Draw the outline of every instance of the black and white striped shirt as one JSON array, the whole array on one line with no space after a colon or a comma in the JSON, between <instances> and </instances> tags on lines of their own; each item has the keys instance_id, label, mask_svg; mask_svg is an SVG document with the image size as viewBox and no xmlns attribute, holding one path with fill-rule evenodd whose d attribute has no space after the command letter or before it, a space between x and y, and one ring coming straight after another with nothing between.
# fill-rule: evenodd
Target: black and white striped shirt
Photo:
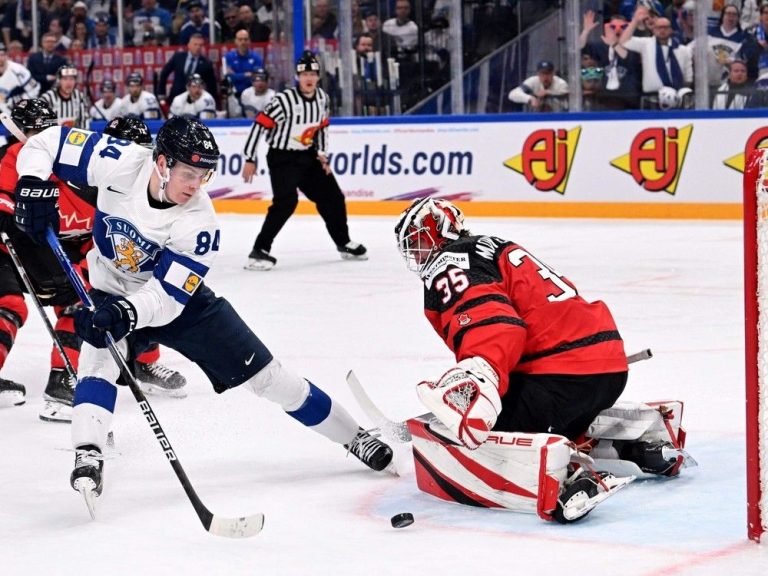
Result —
<instances>
[{"instance_id":1,"label":"black and white striped shirt","mask_svg":"<svg viewBox=\"0 0 768 576\"><path fill-rule=\"evenodd\" d=\"M244 153L247 159L256 160L258 142L265 134L267 144L272 148L281 150L302 151L314 149L325 155L327 148L327 128L329 121L329 98L327 93L318 87L313 98L307 98L301 95L298 88L291 88L278 93L257 116L245 144Z\"/></svg>"},{"instance_id":2,"label":"black and white striped shirt","mask_svg":"<svg viewBox=\"0 0 768 576\"><path fill-rule=\"evenodd\" d=\"M63 125L86 129L89 129L90 117L89 112L90 104L86 95L80 89L74 89L69 98L64 99L55 86L41 95L40 98L48 102L52 109L56 114L60 125Z\"/></svg>"}]
</instances>

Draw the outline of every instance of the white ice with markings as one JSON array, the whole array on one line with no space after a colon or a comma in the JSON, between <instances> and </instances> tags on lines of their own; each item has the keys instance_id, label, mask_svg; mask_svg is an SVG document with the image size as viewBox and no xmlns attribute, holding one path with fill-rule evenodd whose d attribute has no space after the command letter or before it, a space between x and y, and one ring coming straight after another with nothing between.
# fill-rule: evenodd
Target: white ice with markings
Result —
<instances>
[{"instance_id":1,"label":"white ice with markings","mask_svg":"<svg viewBox=\"0 0 768 576\"><path fill-rule=\"evenodd\" d=\"M515 513L470 508L445 503L417 491L408 445L394 445L400 478L371 473L339 447L299 425L274 405L240 389L216 396L200 371L175 352L164 350L163 362L187 375L189 396L182 400L151 397L152 405L201 499L214 514L233 517L265 512L265 529L255 538L233 541L206 534L129 391L120 390L114 428L118 456L105 463L105 489L92 522L80 496L68 486L72 462L68 426L38 421L50 352L47 334L33 308L1 375L27 385L27 405L0 410L0 572L3 576L39 574L73 575L132 574L238 575L549 574L588 573L634 575L763 575L768 565L768 550L746 540L744 401L742 232L740 223L469 218L469 229L514 240L573 281L588 300L604 299L612 308L629 353L650 346L655 358L632 366L626 400L684 399L688 449L700 465L674 481L637 482L604 503L579 525L563 526ZM279 359L330 393L366 424L344 381L351 368L386 414L398 420L424 411L415 394L416 383L451 366L453 358L422 316L421 287L394 249L393 217L352 218L352 238L369 246L369 262L341 261L319 218L296 216L289 221L272 248L279 264L269 273L242 270L262 217L224 215L221 252L208 278L209 286L229 300ZM388 519L400 511L414 513L416 524L396 531Z\"/></svg>"}]
</instances>

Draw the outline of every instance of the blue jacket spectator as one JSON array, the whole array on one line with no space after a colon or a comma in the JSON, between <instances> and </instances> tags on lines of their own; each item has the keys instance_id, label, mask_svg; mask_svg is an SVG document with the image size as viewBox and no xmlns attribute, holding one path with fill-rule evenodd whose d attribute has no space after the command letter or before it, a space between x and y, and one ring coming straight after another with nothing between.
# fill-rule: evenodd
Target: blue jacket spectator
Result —
<instances>
[{"instance_id":1,"label":"blue jacket spectator","mask_svg":"<svg viewBox=\"0 0 768 576\"><path fill-rule=\"evenodd\" d=\"M187 5L189 20L182 25L179 35L179 44L186 44L191 36L196 33L202 34L207 43L210 37L210 24L209 20L206 16L201 3L196 0L194 0ZM217 41L221 39L221 27L217 21L214 25L214 36Z\"/></svg>"},{"instance_id":2,"label":"blue jacket spectator","mask_svg":"<svg viewBox=\"0 0 768 576\"><path fill-rule=\"evenodd\" d=\"M225 57L226 65L226 75L232 84L237 95L239 97L243 90L251 86L251 78L254 70L263 67L263 61L261 56L256 51L249 49L250 41L248 30L242 29L236 32L235 39L236 48L228 52Z\"/></svg>"},{"instance_id":3,"label":"blue jacket spectator","mask_svg":"<svg viewBox=\"0 0 768 576\"><path fill-rule=\"evenodd\" d=\"M153 30L159 38L165 39L169 37L172 29L172 18L171 14L168 10L157 7L157 0L142 0L142 9L135 12L133 18L134 40L135 45L140 46L142 39L145 30Z\"/></svg>"}]
</instances>

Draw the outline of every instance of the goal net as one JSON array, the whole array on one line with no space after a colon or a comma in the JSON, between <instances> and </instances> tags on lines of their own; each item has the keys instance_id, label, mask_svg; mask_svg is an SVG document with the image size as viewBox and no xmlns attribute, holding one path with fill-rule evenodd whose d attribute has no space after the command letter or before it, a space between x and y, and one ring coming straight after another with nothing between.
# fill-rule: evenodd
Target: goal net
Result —
<instances>
[{"instance_id":1,"label":"goal net","mask_svg":"<svg viewBox=\"0 0 768 576\"><path fill-rule=\"evenodd\" d=\"M758 542L768 526L768 149L758 149L749 154L744 176L745 317L746 391L747 408L746 421L747 447L747 475L748 537Z\"/></svg>"}]
</instances>

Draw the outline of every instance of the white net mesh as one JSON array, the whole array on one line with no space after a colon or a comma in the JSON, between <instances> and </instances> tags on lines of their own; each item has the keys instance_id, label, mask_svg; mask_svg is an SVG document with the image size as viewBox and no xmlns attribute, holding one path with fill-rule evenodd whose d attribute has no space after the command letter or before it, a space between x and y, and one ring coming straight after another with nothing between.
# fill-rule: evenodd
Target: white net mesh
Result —
<instances>
[{"instance_id":1,"label":"white net mesh","mask_svg":"<svg viewBox=\"0 0 768 576\"><path fill-rule=\"evenodd\" d=\"M757 265L758 349L758 407L759 467L761 495L759 505L763 529L768 531L768 393L766 392L768 384L768 155L764 152L761 157L760 170L756 193L757 209L756 219L757 235Z\"/></svg>"}]
</instances>

